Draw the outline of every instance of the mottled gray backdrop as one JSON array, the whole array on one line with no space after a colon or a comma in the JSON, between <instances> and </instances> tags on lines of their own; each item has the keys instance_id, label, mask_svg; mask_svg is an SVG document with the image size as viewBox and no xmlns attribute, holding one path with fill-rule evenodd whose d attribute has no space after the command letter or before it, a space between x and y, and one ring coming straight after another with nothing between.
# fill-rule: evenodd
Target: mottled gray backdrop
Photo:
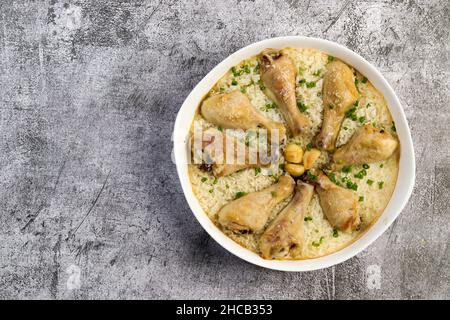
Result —
<instances>
[{"instance_id":1,"label":"mottled gray backdrop","mask_svg":"<svg viewBox=\"0 0 450 320\"><path fill-rule=\"evenodd\" d=\"M62 0L40 1L0 0L0 298L238 298L340 299L385 298L450 298L450 117L449 98L450 6L448 0L420 1L328 1L210 1L134 1ZM282 35L303 35L321 37L341 43L360 54L380 69L398 93L411 126L417 161L417 178L413 196L401 215L385 234L364 252L344 263L324 270L304 273L288 273L266 270L249 264L226 252L207 235L193 217L184 198L170 156L173 124L180 105L198 81L220 61L236 50L258 40Z\"/></svg>"}]
</instances>

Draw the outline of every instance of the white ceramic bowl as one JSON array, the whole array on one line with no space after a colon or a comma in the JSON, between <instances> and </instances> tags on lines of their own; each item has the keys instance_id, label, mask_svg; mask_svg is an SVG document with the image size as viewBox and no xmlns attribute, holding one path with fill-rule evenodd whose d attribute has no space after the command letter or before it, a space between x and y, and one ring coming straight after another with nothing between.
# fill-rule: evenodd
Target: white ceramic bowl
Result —
<instances>
[{"instance_id":1,"label":"white ceramic bowl","mask_svg":"<svg viewBox=\"0 0 450 320\"><path fill-rule=\"evenodd\" d=\"M228 251L249 262L267 268L285 271L306 271L324 268L340 263L356 255L378 238L393 222L405 206L411 194L415 179L415 163L413 146L410 132L404 112L398 98L392 88L378 70L362 57L349 49L336 43L321 39L296 36L289 36L264 40L250 45L232 54L220 63L201 80L185 100L178 113L174 128L174 156L180 181L187 201L192 211L199 222L212 238ZM396 125L396 129L401 145L401 150L398 179L392 197L383 213L374 225L359 239L343 249L330 255L314 259L291 261L285 261L267 260L239 245L222 233L211 221L201 207L193 192L189 179L187 165L189 154L187 147L188 134L196 109L203 98L218 80L233 66L245 59L252 57L267 48L286 48L284 47L305 48L314 48L338 58L355 68L370 80L373 85L384 95Z\"/></svg>"}]
</instances>

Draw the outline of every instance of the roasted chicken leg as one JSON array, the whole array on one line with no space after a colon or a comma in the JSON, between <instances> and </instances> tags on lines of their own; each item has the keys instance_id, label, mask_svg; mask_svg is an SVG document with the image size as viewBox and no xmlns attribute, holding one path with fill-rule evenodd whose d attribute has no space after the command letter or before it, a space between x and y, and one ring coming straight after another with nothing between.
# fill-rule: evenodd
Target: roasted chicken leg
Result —
<instances>
[{"instance_id":1,"label":"roasted chicken leg","mask_svg":"<svg viewBox=\"0 0 450 320\"><path fill-rule=\"evenodd\" d=\"M295 184L294 180L289 176L282 176L276 184L257 192L251 193L233 201L224 206L218 213L218 220L221 225L237 233L254 232L256 233L262 230L266 223L270 215L272 209L279 203L288 197L293 191Z\"/></svg>"},{"instance_id":2,"label":"roasted chicken leg","mask_svg":"<svg viewBox=\"0 0 450 320\"><path fill-rule=\"evenodd\" d=\"M201 115L207 120L215 124L224 128L237 129L242 129L246 130L256 128L260 126L264 127L271 133L274 129L279 131L278 132L279 141L285 139L286 130L283 124L269 119L260 114L252 104L247 96L239 91L231 91L233 92L211 96L204 101L201 106Z\"/></svg>"},{"instance_id":3,"label":"roasted chicken leg","mask_svg":"<svg viewBox=\"0 0 450 320\"><path fill-rule=\"evenodd\" d=\"M354 77L352 71L347 65L340 61L334 61L327 65L327 71L324 76L322 94L324 107L323 122L321 131L316 137L315 142L318 147L325 150L330 151L335 150L335 144L341 125L346 113L354 105L358 98L358 92L354 82Z\"/></svg>"},{"instance_id":4,"label":"roasted chicken leg","mask_svg":"<svg viewBox=\"0 0 450 320\"><path fill-rule=\"evenodd\" d=\"M360 217L358 213L358 197L356 193L352 191L339 186L334 183L321 171L317 179L316 188L319 198L320 204L325 215L332 226L343 231L351 231L357 229L360 224Z\"/></svg>"},{"instance_id":5,"label":"roasted chicken leg","mask_svg":"<svg viewBox=\"0 0 450 320\"><path fill-rule=\"evenodd\" d=\"M371 125L364 125L351 137L348 143L337 149L333 156L334 169L339 169L347 165L368 163L380 161L388 159L394 152L398 146L398 142L392 135L385 131L376 128Z\"/></svg>"},{"instance_id":6,"label":"roasted chicken leg","mask_svg":"<svg viewBox=\"0 0 450 320\"><path fill-rule=\"evenodd\" d=\"M286 208L282 210L276 218L270 224L261 236L259 243L262 256L266 259L282 259L291 253L293 256L299 256L304 237L303 229L304 219L305 212L306 213L314 191L314 187L299 180L295 189L296 192L293 198Z\"/></svg>"},{"instance_id":7,"label":"roasted chicken leg","mask_svg":"<svg viewBox=\"0 0 450 320\"><path fill-rule=\"evenodd\" d=\"M276 102L287 123L290 130L295 137L297 135L303 130L310 125L310 121L308 117L300 112L296 103L295 89L296 73L295 66L289 57L282 55L277 52L267 51L261 55L261 78L266 88L265 92L272 100Z\"/></svg>"},{"instance_id":8,"label":"roasted chicken leg","mask_svg":"<svg viewBox=\"0 0 450 320\"><path fill-rule=\"evenodd\" d=\"M203 133L201 144L200 146L193 145L193 154L197 153L196 148L201 148L203 159L202 163L206 166L212 169L213 174L218 177L226 176L238 171L249 168L262 167L268 166L276 160L277 154L270 156L254 147L247 146L234 137L221 132L219 130L210 128Z\"/></svg>"}]
</instances>

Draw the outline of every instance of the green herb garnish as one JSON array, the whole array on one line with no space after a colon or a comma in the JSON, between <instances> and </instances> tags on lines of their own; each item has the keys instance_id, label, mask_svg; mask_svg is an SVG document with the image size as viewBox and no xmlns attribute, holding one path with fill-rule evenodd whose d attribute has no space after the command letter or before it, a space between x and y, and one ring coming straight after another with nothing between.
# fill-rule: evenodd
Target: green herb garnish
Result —
<instances>
[{"instance_id":1,"label":"green herb garnish","mask_svg":"<svg viewBox=\"0 0 450 320\"><path fill-rule=\"evenodd\" d=\"M271 110L272 109L276 109L278 107L276 103L274 102L270 104L266 104L264 110L265 111Z\"/></svg>"},{"instance_id":2,"label":"green herb garnish","mask_svg":"<svg viewBox=\"0 0 450 320\"><path fill-rule=\"evenodd\" d=\"M307 82L306 85L307 88L312 88L316 87L316 82L312 81L311 82Z\"/></svg>"},{"instance_id":3,"label":"green herb garnish","mask_svg":"<svg viewBox=\"0 0 450 320\"><path fill-rule=\"evenodd\" d=\"M260 167L256 167L255 170L255 176L259 174L260 172L261 174L261 168Z\"/></svg>"},{"instance_id":4,"label":"green herb garnish","mask_svg":"<svg viewBox=\"0 0 450 320\"><path fill-rule=\"evenodd\" d=\"M392 122L391 130L394 132L396 132L396 129L395 122Z\"/></svg>"},{"instance_id":5,"label":"green herb garnish","mask_svg":"<svg viewBox=\"0 0 450 320\"><path fill-rule=\"evenodd\" d=\"M374 182L373 180L369 179L368 178L367 183L370 187Z\"/></svg>"},{"instance_id":6,"label":"green herb garnish","mask_svg":"<svg viewBox=\"0 0 450 320\"><path fill-rule=\"evenodd\" d=\"M315 76L320 76L322 70L320 69L316 70L313 74Z\"/></svg>"},{"instance_id":7,"label":"green herb garnish","mask_svg":"<svg viewBox=\"0 0 450 320\"><path fill-rule=\"evenodd\" d=\"M203 183L208 180L207 179L206 177L202 177L201 180L202 184Z\"/></svg>"},{"instance_id":8,"label":"green herb garnish","mask_svg":"<svg viewBox=\"0 0 450 320\"><path fill-rule=\"evenodd\" d=\"M356 114L358 100L353 107L346 112L345 116L348 118L353 119L351 120L356 121L358 118Z\"/></svg>"},{"instance_id":9,"label":"green herb garnish","mask_svg":"<svg viewBox=\"0 0 450 320\"><path fill-rule=\"evenodd\" d=\"M238 199L248 194L245 192L240 191L235 194L235 199Z\"/></svg>"},{"instance_id":10,"label":"green herb garnish","mask_svg":"<svg viewBox=\"0 0 450 320\"><path fill-rule=\"evenodd\" d=\"M307 173L308 178L312 181L316 181L317 180L317 176L310 172L312 171L308 170Z\"/></svg>"},{"instance_id":11,"label":"green herb garnish","mask_svg":"<svg viewBox=\"0 0 450 320\"><path fill-rule=\"evenodd\" d=\"M261 79L257 81L258 86L259 84L260 90L264 91L266 88L263 83Z\"/></svg>"},{"instance_id":12,"label":"green herb garnish","mask_svg":"<svg viewBox=\"0 0 450 320\"><path fill-rule=\"evenodd\" d=\"M381 182L378 182L379 189L383 189L384 185L384 181L379 181Z\"/></svg>"},{"instance_id":13,"label":"green herb garnish","mask_svg":"<svg viewBox=\"0 0 450 320\"><path fill-rule=\"evenodd\" d=\"M348 165L350 166L345 166L342 168L342 172L346 173L350 173L352 170L352 165Z\"/></svg>"},{"instance_id":14,"label":"green herb garnish","mask_svg":"<svg viewBox=\"0 0 450 320\"><path fill-rule=\"evenodd\" d=\"M319 247L322 243L324 239L323 235L322 237L320 237L319 241L316 241L312 242L312 245L315 247Z\"/></svg>"},{"instance_id":15,"label":"green herb garnish","mask_svg":"<svg viewBox=\"0 0 450 320\"><path fill-rule=\"evenodd\" d=\"M361 166L365 169L369 169L371 167L367 164L364 164Z\"/></svg>"},{"instance_id":16,"label":"green herb garnish","mask_svg":"<svg viewBox=\"0 0 450 320\"><path fill-rule=\"evenodd\" d=\"M330 55L328 55L328 62L331 62L335 60L335 57Z\"/></svg>"},{"instance_id":17,"label":"green herb garnish","mask_svg":"<svg viewBox=\"0 0 450 320\"><path fill-rule=\"evenodd\" d=\"M351 189L352 190L356 191L358 187L358 185L350 180L349 179L346 183L347 188Z\"/></svg>"},{"instance_id":18,"label":"green herb garnish","mask_svg":"<svg viewBox=\"0 0 450 320\"><path fill-rule=\"evenodd\" d=\"M305 222L310 221L314 220L313 219L312 217L308 216L307 215L304 219Z\"/></svg>"},{"instance_id":19,"label":"green herb garnish","mask_svg":"<svg viewBox=\"0 0 450 320\"><path fill-rule=\"evenodd\" d=\"M334 183L336 184L337 182L336 176L334 172L332 172L328 174L329 179Z\"/></svg>"},{"instance_id":20,"label":"green herb garnish","mask_svg":"<svg viewBox=\"0 0 450 320\"><path fill-rule=\"evenodd\" d=\"M312 149L312 147L313 147L311 143L308 143L306 146L306 148L308 151Z\"/></svg>"},{"instance_id":21,"label":"green herb garnish","mask_svg":"<svg viewBox=\"0 0 450 320\"><path fill-rule=\"evenodd\" d=\"M363 202L364 200L364 196L360 196L359 198L359 202Z\"/></svg>"},{"instance_id":22,"label":"green herb garnish","mask_svg":"<svg viewBox=\"0 0 450 320\"><path fill-rule=\"evenodd\" d=\"M231 83L232 85L236 86L238 83L234 78Z\"/></svg>"},{"instance_id":23,"label":"green herb garnish","mask_svg":"<svg viewBox=\"0 0 450 320\"><path fill-rule=\"evenodd\" d=\"M298 109L303 113L307 111L308 107L309 106L306 106L303 102L299 101L298 100L297 105Z\"/></svg>"},{"instance_id":24,"label":"green herb garnish","mask_svg":"<svg viewBox=\"0 0 450 320\"><path fill-rule=\"evenodd\" d=\"M335 238L337 238L339 235L338 231L335 227L333 230L332 236Z\"/></svg>"}]
</instances>

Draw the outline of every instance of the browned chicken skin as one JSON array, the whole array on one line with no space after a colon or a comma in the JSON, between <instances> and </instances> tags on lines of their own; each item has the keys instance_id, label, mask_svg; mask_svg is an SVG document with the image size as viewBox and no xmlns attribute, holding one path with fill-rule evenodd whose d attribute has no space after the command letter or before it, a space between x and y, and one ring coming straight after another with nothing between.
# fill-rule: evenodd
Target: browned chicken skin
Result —
<instances>
[{"instance_id":1,"label":"browned chicken skin","mask_svg":"<svg viewBox=\"0 0 450 320\"><path fill-rule=\"evenodd\" d=\"M352 191L339 186L334 183L321 171L317 179L316 188L319 198L320 204L325 215L332 226L342 231L352 231L357 229L360 224L360 217L358 213L358 197L356 193Z\"/></svg>"},{"instance_id":2,"label":"browned chicken skin","mask_svg":"<svg viewBox=\"0 0 450 320\"><path fill-rule=\"evenodd\" d=\"M335 163L332 167L336 170L348 165L370 163L388 159L394 152L398 146L398 142L392 135L385 131L376 128L371 125L364 125L351 137L348 143L337 149L333 156L333 162Z\"/></svg>"},{"instance_id":3,"label":"browned chicken skin","mask_svg":"<svg viewBox=\"0 0 450 320\"><path fill-rule=\"evenodd\" d=\"M202 138L203 138L201 148L203 152L205 163L211 167L213 174L217 177L226 176L241 170L249 168L262 167L269 166L274 159L269 156L259 152L256 148L247 146L236 138L221 132L215 129L208 129L203 133ZM230 156L227 152L227 143L230 149L234 151ZM220 143L216 144L216 139L218 139ZM242 159L238 157L242 154ZM250 158L252 154L254 158Z\"/></svg>"},{"instance_id":4,"label":"browned chicken skin","mask_svg":"<svg viewBox=\"0 0 450 320\"><path fill-rule=\"evenodd\" d=\"M304 218L313 195L314 187L304 182L298 181L295 189L296 193L291 201L270 224L262 235L259 242L262 257L266 259L280 259L284 258L290 254L297 257L300 253L304 240L304 229L303 231Z\"/></svg>"},{"instance_id":5,"label":"browned chicken skin","mask_svg":"<svg viewBox=\"0 0 450 320\"><path fill-rule=\"evenodd\" d=\"M319 148L329 151L335 150L335 144L341 125L346 113L354 104L358 98L358 92L354 82L354 77L352 71L347 65L340 61L335 61L328 64L327 71L324 76L322 92L324 108L323 121L321 131L315 138L315 143Z\"/></svg>"},{"instance_id":6,"label":"browned chicken skin","mask_svg":"<svg viewBox=\"0 0 450 320\"><path fill-rule=\"evenodd\" d=\"M249 130L260 126L264 127L270 132L275 129L278 130L279 140L284 140L286 132L285 126L281 123L273 121L260 114L252 104L247 96L239 91L233 91L231 92L212 96L203 101L201 108L201 115L207 120L215 124L224 128Z\"/></svg>"},{"instance_id":7,"label":"browned chicken skin","mask_svg":"<svg viewBox=\"0 0 450 320\"><path fill-rule=\"evenodd\" d=\"M289 57L277 53L275 57L272 51L267 51L261 55L261 78L266 88L266 93L272 100L276 102L290 130L295 137L297 135L303 130L310 125L310 121L308 117L300 112L296 103L295 87L296 77L296 72L294 64Z\"/></svg>"},{"instance_id":8,"label":"browned chicken skin","mask_svg":"<svg viewBox=\"0 0 450 320\"><path fill-rule=\"evenodd\" d=\"M270 215L273 208L279 203L288 197L293 191L295 184L294 180L289 176L282 176L277 183L266 188L260 191L251 193L228 203L218 212L218 222L224 227L238 233L247 232L258 232L263 229Z\"/></svg>"}]
</instances>

